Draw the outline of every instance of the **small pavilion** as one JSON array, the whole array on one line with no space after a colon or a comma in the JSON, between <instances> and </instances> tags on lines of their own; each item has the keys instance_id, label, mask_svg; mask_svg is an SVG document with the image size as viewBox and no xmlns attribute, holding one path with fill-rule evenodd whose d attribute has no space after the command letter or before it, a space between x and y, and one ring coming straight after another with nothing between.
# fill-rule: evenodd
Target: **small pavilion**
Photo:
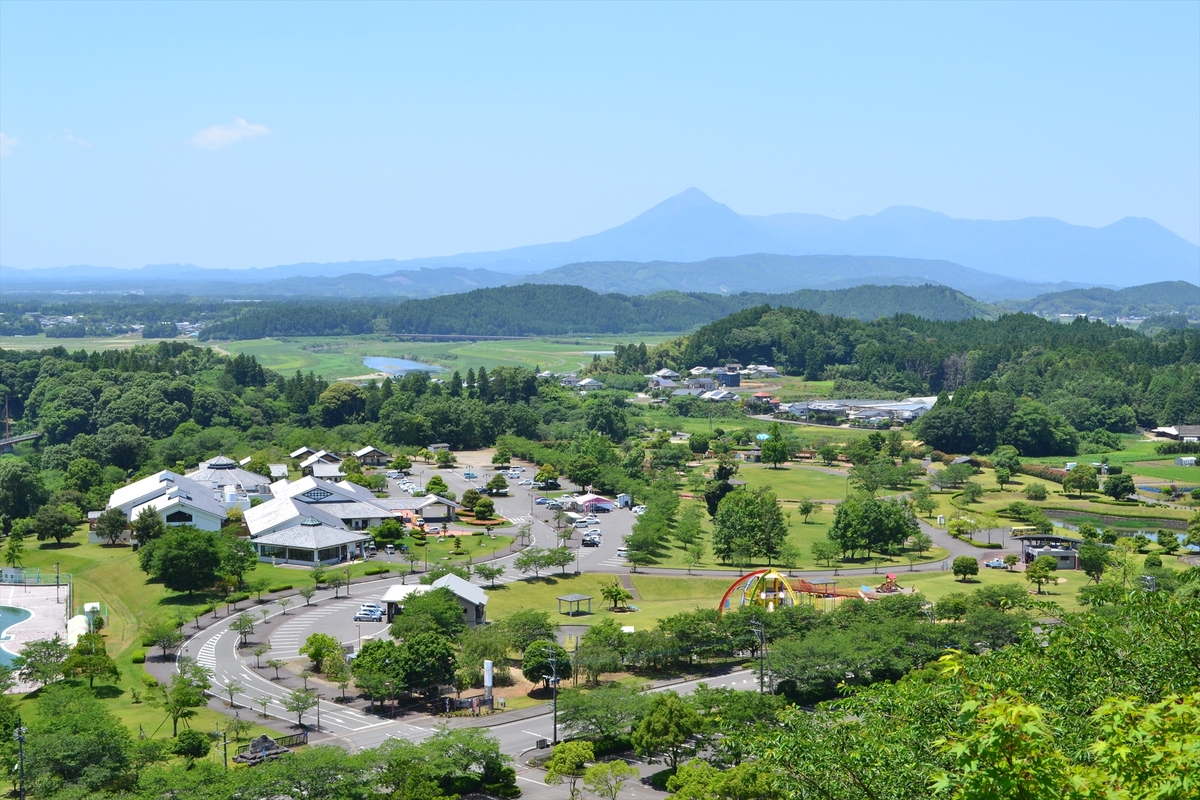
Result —
<instances>
[{"instance_id":1,"label":"small pavilion","mask_svg":"<svg viewBox=\"0 0 1200 800\"><path fill-rule=\"evenodd\" d=\"M587 614L592 613L591 601L593 597L588 595L576 593L566 595L557 597L559 613L574 616L579 613L582 613L582 603L587 602ZM564 602L566 605L567 611L564 611Z\"/></svg>"}]
</instances>

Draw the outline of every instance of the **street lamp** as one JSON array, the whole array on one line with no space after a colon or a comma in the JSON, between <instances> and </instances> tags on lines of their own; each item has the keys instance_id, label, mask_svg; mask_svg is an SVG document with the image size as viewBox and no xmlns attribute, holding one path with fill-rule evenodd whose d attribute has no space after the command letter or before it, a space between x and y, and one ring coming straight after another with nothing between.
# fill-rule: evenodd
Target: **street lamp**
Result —
<instances>
[{"instance_id":1,"label":"street lamp","mask_svg":"<svg viewBox=\"0 0 1200 800\"><path fill-rule=\"evenodd\" d=\"M321 732L320 721L320 701L324 697L318 693L316 696L316 728L317 732Z\"/></svg>"},{"instance_id":2,"label":"street lamp","mask_svg":"<svg viewBox=\"0 0 1200 800\"><path fill-rule=\"evenodd\" d=\"M23 746L25 742L25 735L28 729L22 725L18 716L18 725L13 732L14 739L17 741L19 750L19 782L20 786L19 793L20 800L25 800L26 796L24 777L23 752Z\"/></svg>"},{"instance_id":3,"label":"street lamp","mask_svg":"<svg viewBox=\"0 0 1200 800\"><path fill-rule=\"evenodd\" d=\"M55 569L56 581L56 603L60 602L60 594L59 590L60 584L60 562L56 561L54 565Z\"/></svg>"}]
</instances>

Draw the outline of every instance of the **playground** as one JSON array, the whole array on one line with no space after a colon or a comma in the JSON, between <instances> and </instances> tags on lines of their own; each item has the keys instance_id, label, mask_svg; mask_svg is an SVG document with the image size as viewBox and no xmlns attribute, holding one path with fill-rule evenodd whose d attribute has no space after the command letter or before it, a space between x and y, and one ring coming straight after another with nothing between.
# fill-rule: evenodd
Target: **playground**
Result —
<instances>
[{"instance_id":1,"label":"playground","mask_svg":"<svg viewBox=\"0 0 1200 800\"><path fill-rule=\"evenodd\" d=\"M718 608L721 613L734 609L756 606L771 611L784 606L806 606L821 610L829 610L845 599L854 598L871 601L883 596L907 593L913 593L913 589L899 586L895 574L887 574L884 581L877 586L862 585L857 588L839 587L835 581L816 583L800 578L790 578L773 569L755 570L740 577L730 585L720 601Z\"/></svg>"}]
</instances>

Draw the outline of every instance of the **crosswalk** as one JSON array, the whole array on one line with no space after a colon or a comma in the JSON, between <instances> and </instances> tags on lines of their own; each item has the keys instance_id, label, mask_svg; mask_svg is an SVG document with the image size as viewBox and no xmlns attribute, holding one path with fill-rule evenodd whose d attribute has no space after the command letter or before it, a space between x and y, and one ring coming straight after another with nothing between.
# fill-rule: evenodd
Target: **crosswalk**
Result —
<instances>
[{"instance_id":1,"label":"crosswalk","mask_svg":"<svg viewBox=\"0 0 1200 800\"><path fill-rule=\"evenodd\" d=\"M379 597L350 597L324 604L280 625L270 636L271 649L268 657L286 660L298 657L300 647L309 634L311 628L329 617L344 617L348 622L363 602L378 601ZM356 634L345 644L357 642L357 631L354 627L346 626Z\"/></svg>"}]
</instances>

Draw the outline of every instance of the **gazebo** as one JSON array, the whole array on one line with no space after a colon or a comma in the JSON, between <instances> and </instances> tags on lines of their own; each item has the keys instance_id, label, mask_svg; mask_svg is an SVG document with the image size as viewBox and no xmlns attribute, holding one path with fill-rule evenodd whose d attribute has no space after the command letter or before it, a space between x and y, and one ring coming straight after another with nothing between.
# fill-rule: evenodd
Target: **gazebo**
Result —
<instances>
[{"instance_id":1,"label":"gazebo","mask_svg":"<svg viewBox=\"0 0 1200 800\"><path fill-rule=\"evenodd\" d=\"M591 602L593 598L592 596L576 593L566 595L557 597L558 605L558 611L561 615L565 613L570 616L574 616L578 613L582 613L582 603L587 602L587 613L592 613ZM566 603L567 611L563 612L563 603Z\"/></svg>"}]
</instances>

